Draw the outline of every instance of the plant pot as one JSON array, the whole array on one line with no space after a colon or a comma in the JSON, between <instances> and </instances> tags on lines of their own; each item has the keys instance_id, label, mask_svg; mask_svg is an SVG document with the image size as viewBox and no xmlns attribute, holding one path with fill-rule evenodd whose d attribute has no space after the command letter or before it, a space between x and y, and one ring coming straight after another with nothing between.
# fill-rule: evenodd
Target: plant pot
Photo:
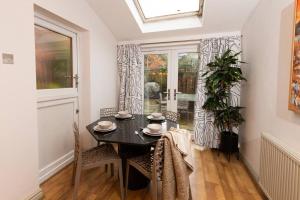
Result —
<instances>
[{"instance_id":1,"label":"plant pot","mask_svg":"<svg viewBox=\"0 0 300 200\"><path fill-rule=\"evenodd\" d=\"M220 149L219 147L220 151L221 151L227 154L231 154L234 153L239 152L238 145L238 134L237 134L233 132L222 132L221 134L221 138Z\"/></svg>"}]
</instances>

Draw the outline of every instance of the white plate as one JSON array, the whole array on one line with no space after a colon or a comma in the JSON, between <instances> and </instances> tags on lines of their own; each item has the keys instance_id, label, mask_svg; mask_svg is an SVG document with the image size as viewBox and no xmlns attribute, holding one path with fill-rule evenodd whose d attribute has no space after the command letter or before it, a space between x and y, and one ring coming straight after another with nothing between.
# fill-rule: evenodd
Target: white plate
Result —
<instances>
[{"instance_id":1,"label":"white plate","mask_svg":"<svg viewBox=\"0 0 300 200\"><path fill-rule=\"evenodd\" d=\"M114 116L116 117L114 118L121 119L125 119L132 118L132 115L130 114L126 115L128 116L122 117L118 114Z\"/></svg>"},{"instance_id":2,"label":"white plate","mask_svg":"<svg viewBox=\"0 0 300 200\"><path fill-rule=\"evenodd\" d=\"M151 115L150 115L146 117L150 120L157 121L162 121L166 119L164 118L166 117L162 116L159 118L155 118Z\"/></svg>"},{"instance_id":3,"label":"white plate","mask_svg":"<svg viewBox=\"0 0 300 200\"><path fill-rule=\"evenodd\" d=\"M108 132L116 130L117 127L115 123L113 123L112 127L108 129L103 129L98 126L99 125L94 126L93 130L94 128L94 131L101 132Z\"/></svg>"},{"instance_id":4,"label":"white plate","mask_svg":"<svg viewBox=\"0 0 300 200\"><path fill-rule=\"evenodd\" d=\"M160 137L162 135L162 131L160 131L157 133L151 133L149 129L148 128L144 128L142 132L147 135L151 136L155 136Z\"/></svg>"}]
</instances>

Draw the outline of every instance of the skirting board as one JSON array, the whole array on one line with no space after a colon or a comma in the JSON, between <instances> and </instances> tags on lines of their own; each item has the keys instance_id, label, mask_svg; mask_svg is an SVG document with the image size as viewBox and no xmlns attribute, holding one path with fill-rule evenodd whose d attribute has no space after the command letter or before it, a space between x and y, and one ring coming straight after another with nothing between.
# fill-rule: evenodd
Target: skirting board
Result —
<instances>
[{"instance_id":1,"label":"skirting board","mask_svg":"<svg viewBox=\"0 0 300 200\"><path fill-rule=\"evenodd\" d=\"M24 200L41 200L43 197L43 193L41 189L39 187L38 190Z\"/></svg>"},{"instance_id":2,"label":"skirting board","mask_svg":"<svg viewBox=\"0 0 300 200\"><path fill-rule=\"evenodd\" d=\"M270 199L266 194L259 182L259 176L254 170L251 166L250 164L240 152L240 158L244 165L247 169L248 173L249 172L252 179L255 183L257 188L259 189L261 194L262 194L264 199Z\"/></svg>"},{"instance_id":3,"label":"skirting board","mask_svg":"<svg viewBox=\"0 0 300 200\"><path fill-rule=\"evenodd\" d=\"M71 151L58 159L55 161L51 163L39 171L39 182L40 184L47 180L48 179L62 169L73 161L74 153L73 149L72 151Z\"/></svg>"},{"instance_id":4,"label":"skirting board","mask_svg":"<svg viewBox=\"0 0 300 200\"><path fill-rule=\"evenodd\" d=\"M258 184L259 181L259 177L258 175L254 170L248 161L242 154L243 153L240 153L240 157L242 161L246 167L248 171L249 171L251 175L255 180Z\"/></svg>"}]
</instances>

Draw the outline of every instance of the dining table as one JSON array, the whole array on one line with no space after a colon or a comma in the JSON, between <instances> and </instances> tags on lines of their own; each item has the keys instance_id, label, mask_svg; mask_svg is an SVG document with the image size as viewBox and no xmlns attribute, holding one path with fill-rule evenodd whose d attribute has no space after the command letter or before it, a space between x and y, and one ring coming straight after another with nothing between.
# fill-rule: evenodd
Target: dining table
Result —
<instances>
[{"instance_id":1,"label":"dining table","mask_svg":"<svg viewBox=\"0 0 300 200\"><path fill-rule=\"evenodd\" d=\"M118 153L122 161L122 165L123 175L126 170L126 160L131 157L142 155L150 152L160 137L158 136L151 136L147 135L143 132L143 128L147 127L148 124L153 123L158 123L162 125L162 133L168 130L172 127L176 127L179 125L175 122L167 119L159 121L150 120L148 115L138 114L133 114L131 118L125 119L120 119L113 116L106 117L102 117L96 121L90 124L86 127L89 132L98 143L103 142L107 143L118 144ZM128 189L132 190L136 190L144 188L148 186L150 180L137 170L131 167L129 170ZM106 132L98 132L93 129L98 123L100 121L110 121L116 124L116 129L112 131Z\"/></svg>"}]
</instances>

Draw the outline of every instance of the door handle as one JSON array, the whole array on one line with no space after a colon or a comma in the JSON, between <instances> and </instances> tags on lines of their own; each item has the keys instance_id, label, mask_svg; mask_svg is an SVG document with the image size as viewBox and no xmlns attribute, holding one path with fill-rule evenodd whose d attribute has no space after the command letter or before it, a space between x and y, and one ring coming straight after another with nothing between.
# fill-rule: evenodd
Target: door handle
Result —
<instances>
[{"instance_id":1,"label":"door handle","mask_svg":"<svg viewBox=\"0 0 300 200\"><path fill-rule=\"evenodd\" d=\"M170 95L171 97L170 90L170 89L168 89L168 100L170 100Z\"/></svg>"},{"instance_id":2,"label":"door handle","mask_svg":"<svg viewBox=\"0 0 300 200\"><path fill-rule=\"evenodd\" d=\"M78 74L73 75L75 76L65 76L63 77L67 79L74 78L76 80L80 79L79 78Z\"/></svg>"},{"instance_id":3,"label":"door handle","mask_svg":"<svg viewBox=\"0 0 300 200\"><path fill-rule=\"evenodd\" d=\"M73 75L75 76L64 76L64 78L69 79L74 79L75 81L76 88L78 88L79 81L78 83L79 78L78 74Z\"/></svg>"},{"instance_id":4,"label":"door handle","mask_svg":"<svg viewBox=\"0 0 300 200\"><path fill-rule=\"evenodd\" d=\"M75 83L77 89L78 87L79 82L79 78L78 74L75 74L73 78L75 79Z\"/></svg>"},{"instance_id":5,"label":"door handle","mask_svg":"<svg viewBox=\"0 0 300 200\"><path fill-rule=\"evenodd\" d=\"M170 90L169 88L167 92L163 92L163 93L168 95L167 96L168 100L170 100Z\"/></svg>"},{"instance_id":6,"label":"door handle","mask_svg":"<svg viewBox=\"0 0 300 200\"><path fill-rule=\"evenodd\" d=\"M182 94L182 92L177 92L176 88L175 90L174 88L174 100L177 100L177 94Z\"/></svg>"}]
</instances>

